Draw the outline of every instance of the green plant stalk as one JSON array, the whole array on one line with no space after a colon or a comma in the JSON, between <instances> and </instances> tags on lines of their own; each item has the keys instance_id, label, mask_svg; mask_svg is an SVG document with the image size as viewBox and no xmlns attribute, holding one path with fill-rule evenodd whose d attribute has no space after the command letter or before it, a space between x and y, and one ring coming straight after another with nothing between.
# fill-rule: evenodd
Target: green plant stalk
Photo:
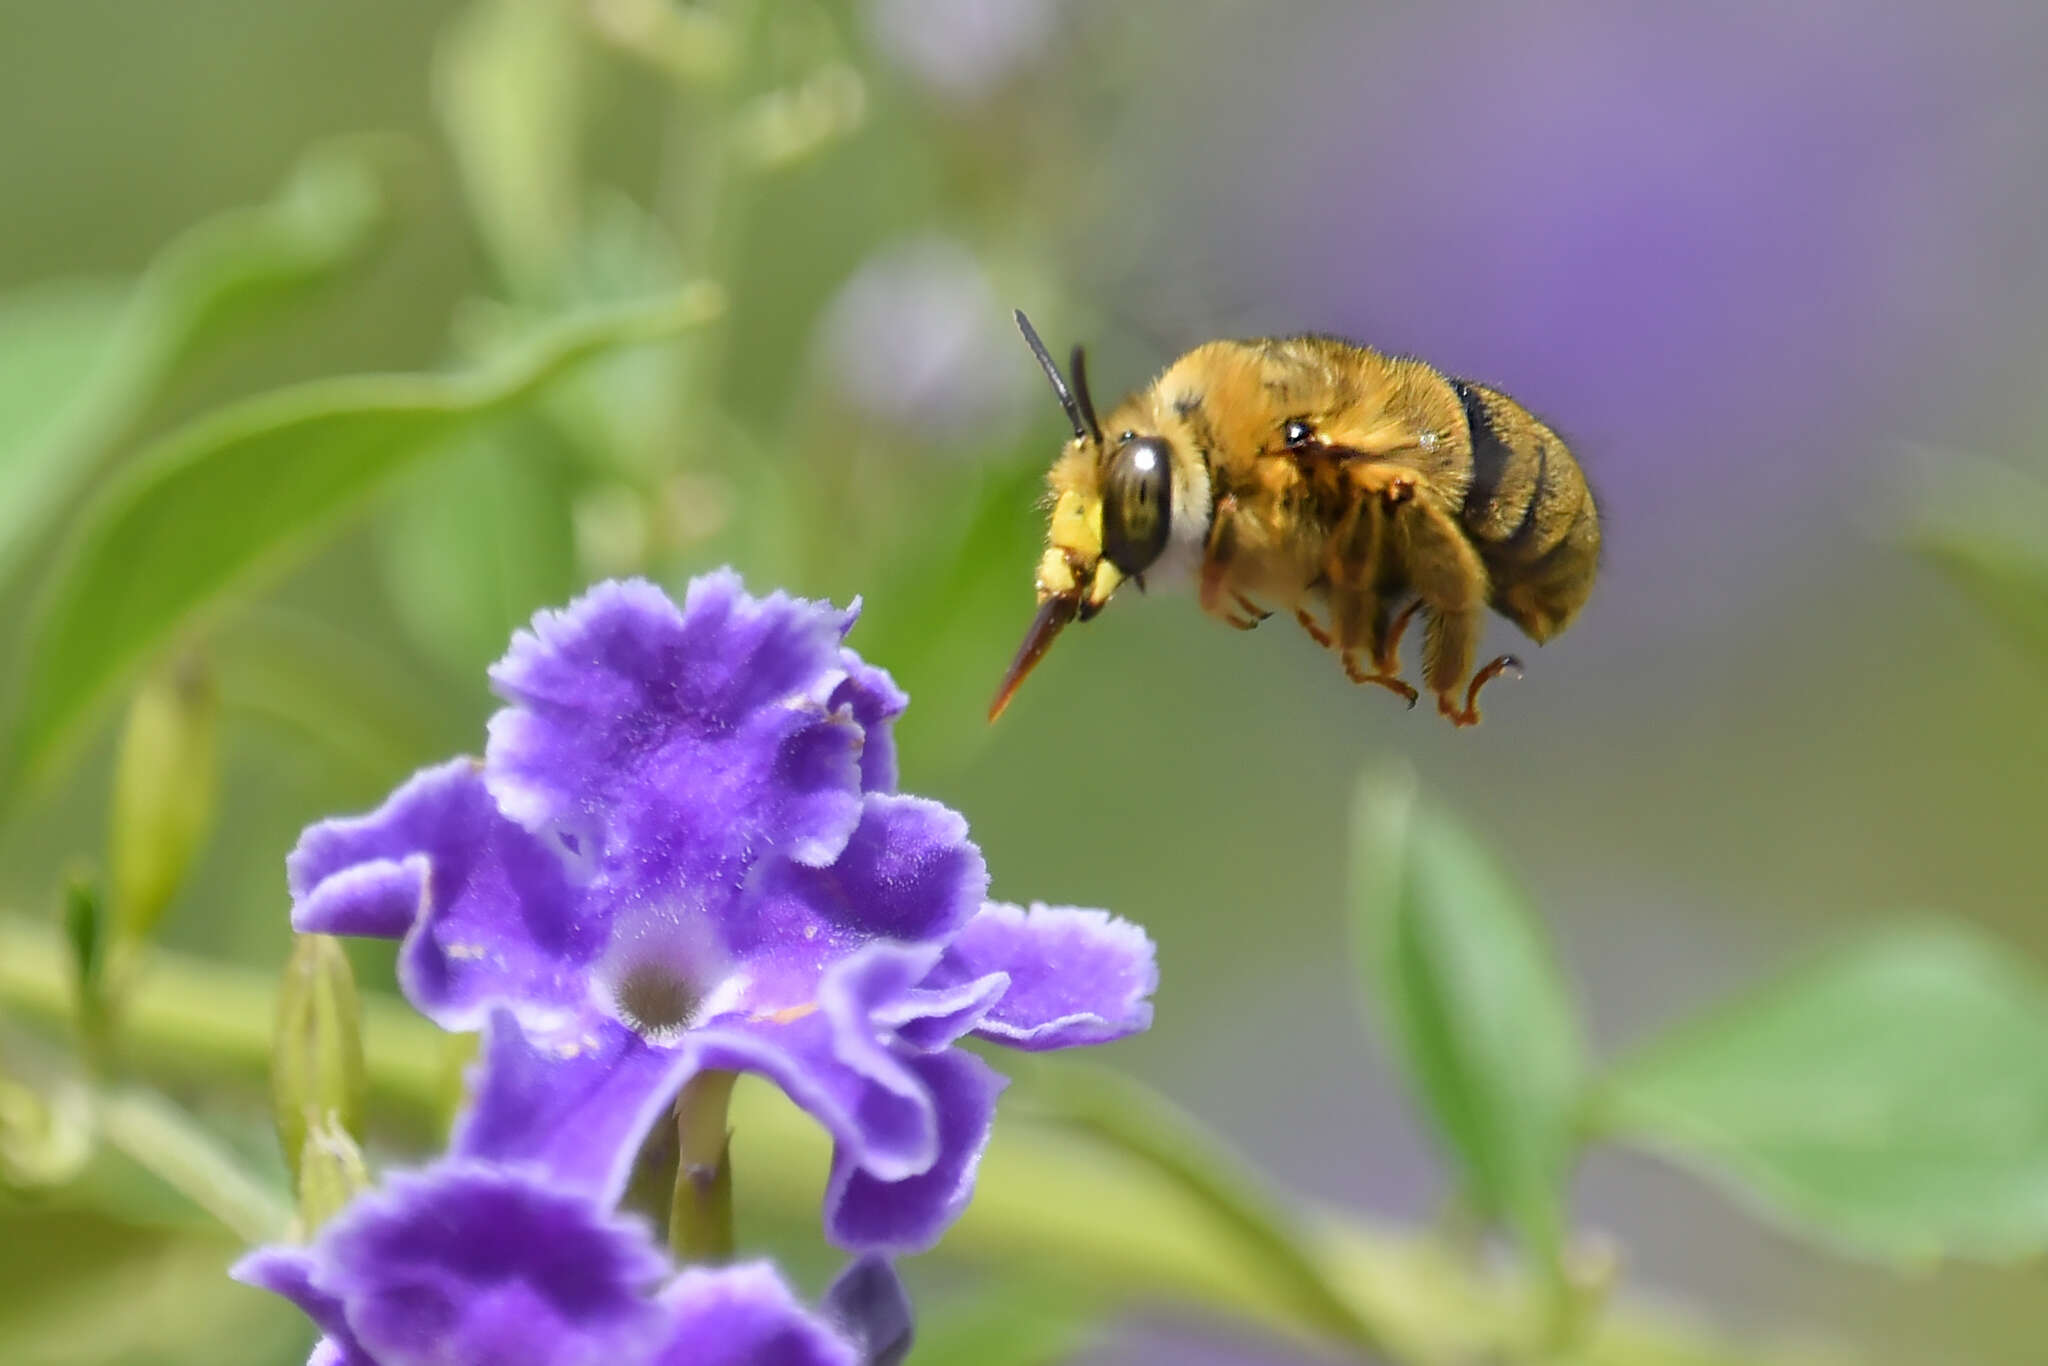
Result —
<instances>
[{"instance_id":1,"label":"green plant stalk","mask_svg":"<svg viewBox=\"0 0 2048 1366\"><path fill-rule=\"evenodd\" d=\"M1333 1214L1307 1214L1292 1229L1273 1223L1256 1178L1215 1154L1206 1135L1152 1131L1180 1119L1168 1113L1079 1126L1026 1105L1004 1115L982 1165L976 1201L941 1246L941 1253L1108 1302L1176 1306L1326 1348L1356 1348L1306 1305L1328 1292L1379 1335L1390 1361L1426 1366L1495 1356L1508 1361L1541 1360L1544 1323L1527 1281L1485 1276L1446 1257L1428 1233L1393 1232ZM273 1008L268 975L158 951L127 1002L126 1058L135 1066L174 1075L229 1075L258 1086L268 1059ZM1587 1333L1574 1366L1789 1366L1845 1360L1808 1349L1736 1347L1674 1316L1622 1299ZM766 1087L738 1088L732 1110L753 1164L778 1175L750 1195L767 1214L815 1224L828 1142L815 1124ZM364 1000L365 1045L373 1111L423 1125L437 1123L446 1099L438 1031L393 1000ZM61 944L54 930L0 913L0 1007L62 1029L73 1009ZM1277 1264L1268 1244L1274 1237L1300 1238L1296 1251ZM1303 1283L1302 1265L1314 1268L1315 1289Z\"/></svg>"},{"instance_id":2,"label":"green plant stalk","mask_svg":"<svg viewBox=\"0 0 2048 1366\"><path fill-rule=\"evenodd\" d=\"M737 1073L711 1069L696 1075L684 1087L675 1105L678 1140L678 1158L668 1230L669 1246L681 1262L720 1263L730 1260L735 1245L728 1112Z\"/></svg>"},{"instance_id":3,"label":"green plant stalk","mask_svg":"<svg viewBox=\"0 0 2048 1366\"><path fill-rule=\"evenodd\" d=\"M667 175L660 208L678 230L685 271L730 289L740 241L755 193L747 168L732 148L734 121L747 84L735 75L705 88L678 82L678 103L671 117L669 144L681 143L675 133L688 127L687 151L680 174ZM730 320L720 318L695 331L683 344L683 370L675 412L684 415L684 433L715 431L716 423L696 421L695 415L716 413L730 334ZM736 70L743 72L760 46L770 6L761 0L748 0L735 26ZM686 452L691 462L706 464L717 452L703 447Z\"/></svg>"},{"instance_id":4,"label":"green plant stalk","mask_svg":"<svg viewBox=\"0 0 2048 1366\"><path fill-rule=\"evenodd\" d=\"M140 964L124 1006L120 1055L134 1069L178 1080L227 1077L248 1086L255 1095L268 1085L276 1004L275 976L167 951L156 951ZM385 1118L408 1118L433 1124L446 1105L442 1036L409 1008L385 995L366 994L361 1003L371 1112ZM70 1026L76 1005L66 953L52 928L0 911L0 1009L54 1026Z\"/></svg>"},{"instance_id":5,"label":"green plant stalk","mask_svg":"<svg viewBox=\"0 0 2048 1366\"><path fill-rule=\"evenodd\" d=\"M181 1111L159 1096L133 1088L104 1093L96 1101L97 1128L111 1146L189 1199L246 1242L253 1244L278 1240L286 1235L291 1223L291 1210L276 1194L246 1172L235 1155L225 1150Z\"/></svg>"}]
</instances>

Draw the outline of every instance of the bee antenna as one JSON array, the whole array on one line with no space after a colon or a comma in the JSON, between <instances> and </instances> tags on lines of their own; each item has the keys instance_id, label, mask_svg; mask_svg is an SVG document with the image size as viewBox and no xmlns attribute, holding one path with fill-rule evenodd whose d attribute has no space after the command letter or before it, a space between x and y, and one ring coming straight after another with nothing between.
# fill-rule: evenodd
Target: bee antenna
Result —
<instances>
[{"instance_id":1,"label":"bee antenna","mask_svg":"<svg viewBox=\"0 0 2048 1366\"><path fill-rule=\"evenodd\" d=\"M1091 435L1092 421L1084 422L1083 410L1036 331L1022 310L1014 310L1014 317L1028 345L1039 362L1071 424L1076 438L1086 439Z\"/></svg>"},{"instance_id":2,"label":"bee antenna","mask_svg":"<svg viewBox=\"0 0 2048 1366\"><path fill-rule=\"evenodd\" d=\"M1070 365L1073 393L1090 432L1099 445L1102 440L1102 434L1087 381L1084 347L1078 343L1072 348Z\"/></svg>"}]
</instances>

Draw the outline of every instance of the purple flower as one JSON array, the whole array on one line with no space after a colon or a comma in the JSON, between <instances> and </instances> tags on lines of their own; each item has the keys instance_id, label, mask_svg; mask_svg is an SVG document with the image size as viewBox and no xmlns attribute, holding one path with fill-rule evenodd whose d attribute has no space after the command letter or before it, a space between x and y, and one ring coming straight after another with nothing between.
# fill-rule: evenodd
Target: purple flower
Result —
<instances>
[{"instance_id":1,"label":"purple flower","mask_svg":"<svg viewBox=\"0 0 2048 1366\"><path fill-rule=\"evenodd\" d=\"M889 432L954 448L1001 448L1012 434L1019 417L1043 399L1024 384L1014 360L1015 340L994 286L971 250L949 238L927 236L886 246L861 266L839 290L820 324L816 348L820 365L843 400Z\"/></svg>"},{"instance_id":2,"label":"purple flower","mask_svg":"<svg viewBox=\"0 0 2048 1366\"><path fill-rule=\"evenodd\" d=\"M608 1214L590 1196L559 1188L544 1169L445 1163L421 1173L394 1178L384 1190L353 1202L310 1246L259 1249L233 1268L235 1278L293 1300L324 1334L311 1359L315 1366L602 1366L626 1362L665 1366L891 1366L908 1348L908 1310L892 1271L876 1257L855 1262L827 1296L835 1322L808 1313L767 1263L673 1273L642 1223Z\"/></svg>"},{"instance_id":3,"label":"purple flower","mask_svg":"<svg viewBox=\"0 0 2048 1366\"><path fill-rule=\"evenodd\" d=\"M1055 0L870 0L867 23L873 40L886 59L939 98L961 107L981 103L1000 91L1047 49L1060 21Z\"/></svg>"},{"instance_id":4,"label":"purple flower","mask_svg":"<svg viewBox=\"0 0 2048 1366\"><path fill-rule=\"evenodd\" d=\"M1145 934L1098 911L984 904L987 870L957 813L896 792L891 723L908 699L842 644L856 612L776 595L754 600L724 571L693 582L681 609L646 582L602 584L562 613L543 613L491 673L508 706L492 719L486 761L459 760L419 773L373 814L311 827L288 863L299 931L401 938L399 981L412 1003L448 1030L485 1030L484 1060L452 1147L458 1158L544 1162L565 1182L612 1202L643 1138L690 1076L708 1068L769 1076L835 1138L825 1219L830 1237L845 1247L913 1250L928 1246L966 1203L1003 1077L952 1044L966 1034L1034 1050L1105 1041L1147 1027L1156 972Z\"/></svg>"}]
</instances>

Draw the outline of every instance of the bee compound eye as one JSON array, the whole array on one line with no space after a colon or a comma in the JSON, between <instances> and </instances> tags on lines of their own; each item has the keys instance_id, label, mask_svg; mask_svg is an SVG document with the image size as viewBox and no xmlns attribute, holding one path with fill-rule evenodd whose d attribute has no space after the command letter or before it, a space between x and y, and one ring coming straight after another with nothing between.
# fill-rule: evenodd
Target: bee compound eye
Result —
<instances>
[{"instance_id":1,"label":"bee compound eye","mask_svg":"<svg viewBox=\"0 0 2048 1366\"><path fill-rule=\"evenodd\" d=\"M1313 431L1307 422L1300 419L1291 419L1283 426L1283 437L1286 445L1291 448L1297 448L1306 444L1313 438Z\"/></svg>"},{"instance_id":2,"label":"bee compound eye","mask_svg":"<svg viewBox=\"0 0 2048 1366\"><path fill-rule=\"evenodd\" d=\"M1103 514L1103 553L1126 575L1140 574L1163 553L1170 529L1172 464L1170 445L1159 437L1129 439L1119 447L1108 469L1104 487Z\"/></svg>"}]
</instances>

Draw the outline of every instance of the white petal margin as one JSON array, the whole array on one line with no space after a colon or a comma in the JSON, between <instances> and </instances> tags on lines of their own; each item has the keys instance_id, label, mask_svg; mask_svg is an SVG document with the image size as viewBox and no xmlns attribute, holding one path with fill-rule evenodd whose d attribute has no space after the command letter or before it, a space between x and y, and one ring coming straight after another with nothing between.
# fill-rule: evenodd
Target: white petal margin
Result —
<instances>
[{"instance_id":1,"label":"white petal margin","mask_svg":"<svg viewBox=\"0 0 2048 1366\"><path fill-rule=\"evenodd\" d=\"M1142 928L1102 910L1035 903L1027 909L1008 903L988 902L948 948L941 971L951 980L1000 972L1010 976L1010 988L979 1022L975 1035L1032 1052L1107 1042L1147 1029L1152 1019L1151 997L1159 982L1154 944Z\"/></svg>"}]
</instances>

